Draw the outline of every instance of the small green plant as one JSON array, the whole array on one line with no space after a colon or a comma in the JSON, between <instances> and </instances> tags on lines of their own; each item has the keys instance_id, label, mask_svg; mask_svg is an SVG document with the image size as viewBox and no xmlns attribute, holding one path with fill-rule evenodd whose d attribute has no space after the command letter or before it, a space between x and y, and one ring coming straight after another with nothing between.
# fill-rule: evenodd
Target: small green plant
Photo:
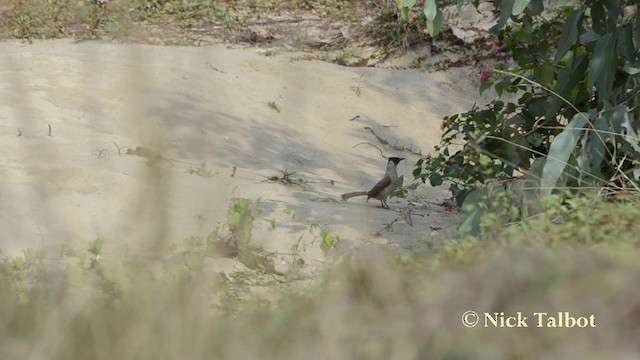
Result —
<instances>
[{"instance_id":1,"label":"small green plant","mask_svg":"<svg viewBox=\"0 0 640 360\"><path fill-rule=\"evenodd\" d=\"M288 207L284 209L283 212L288 215L292 217L291 218L290 220L292 221L294 220L296 215L291 208Z\"/></svg>"},{"instance_id":2,"label":"small green plant","mask_svg":"<svg viewBox=\"0 0 640 360\"><path fill-rule=\"evenodd\" d=\"M326 229L321 227L317 224L312 224L310 227L309 232L313 237L313 243L318 239L320 240L320 248L325 255L332 249L340 242L340 238L337 234L332 234Z\"/></svg>"},{"instance_id":3,"label":"small green plant","mask_svg":"<svg viewBox=\"0 0 640 360\"><path fill-rule=\"evenodd\" d=\"M276 101L271 101L267 103L267 105L270 109L279 113L281 112L281 108L280 105L278 105Z\"/></svg>"},{"instance_id":4,"label":"small green plant","mask_svg":"<svg viewBox=\"0 0 640 360\"><path fill-rule=\"evenodd\" d=\"M330 234L327 230L323 229L322 229L319 234L321 239L320 246L321 249L325 255L340 242L340 240L339 236L334 234Z\"/></svg>"},{"instance_id":5,"label":"small green plant","mask_svg":"<svg viewBox=\"0 0 640 360\"><path fill-rule=\"evenodd\" d=\"M418 42L428 40L424 30L429 23L424 12L411 11L417 1L413 0L384 0L377 3L378 9L376 18L368 26L370 34L383 46L390 49L397 48L405 49Z\"/></svg>"},{"instance_id":6,"label":"small green plant","mask_svg":"<svg viewBox=\"0 0 640 360\"><path fill-rule=\"evenodd\" d=\"M365 72L361 72L354 80L355 84L352 88L358 98L359 97L362 95L362 83L364 78L366 74Z\"/></svg>"}]
</instances>

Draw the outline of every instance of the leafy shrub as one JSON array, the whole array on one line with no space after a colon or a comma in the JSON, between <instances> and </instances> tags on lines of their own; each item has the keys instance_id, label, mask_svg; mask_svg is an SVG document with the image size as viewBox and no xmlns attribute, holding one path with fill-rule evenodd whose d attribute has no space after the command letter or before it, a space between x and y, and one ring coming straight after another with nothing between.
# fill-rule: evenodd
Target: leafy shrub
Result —
<instances>
[{"instance_id":1,"label":"leafy shrub","mask_svg":"<svg viewBox=\"0 0 640 360\"><path fill-rule=\"evenodd\" d=\"M637 95L640 90L640 65L638 57L640 31L637 5L601 0L588 1L576 7L562 7L549 21L539 16L545 8L542 0L522 1L504 0L495 3L501 12L499 23L492 29L496 35L496 44L511 56L512 64L497 64L481 74L482 90L493 87L499 95L510 94L516 101L495 100L482 109L475 107L465 113L449 116L443 123L444 134L438 150L443 150L439 155L418 161L414 175L423 181L429 180L432 185L439 185L446 179L469 186L499 178L508 178L520 173L527 173L540 180L543 195L549 195L555 189L562 187L596 187L605 185L620 189L630 187L636 190L640 175L640 144L637 136L640 99Z\"/></svg>"}]
</instances>

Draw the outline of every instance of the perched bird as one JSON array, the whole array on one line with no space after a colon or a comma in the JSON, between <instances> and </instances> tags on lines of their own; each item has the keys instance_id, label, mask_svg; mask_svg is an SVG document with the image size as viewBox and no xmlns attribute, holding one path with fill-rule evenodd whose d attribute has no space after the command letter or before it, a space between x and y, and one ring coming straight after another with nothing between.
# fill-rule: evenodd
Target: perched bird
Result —
<instances>
[{"instance_id":1,"label":"perched bird","mask_svg":"<svg viewBox=\"0 0 640 360\"><path fill-rule=\"evenodd\" d=\"M380 200L382 208L390 208L386 202L387 198L397 189L398 183L397 166L400 161L405 159L404 158L394 157L390 157L388 160L385 175L370 191L359 191L347 193L341 196L343 200L358 196L367 196L367 201L372 198Z\"/></svg>"}]
</instances>

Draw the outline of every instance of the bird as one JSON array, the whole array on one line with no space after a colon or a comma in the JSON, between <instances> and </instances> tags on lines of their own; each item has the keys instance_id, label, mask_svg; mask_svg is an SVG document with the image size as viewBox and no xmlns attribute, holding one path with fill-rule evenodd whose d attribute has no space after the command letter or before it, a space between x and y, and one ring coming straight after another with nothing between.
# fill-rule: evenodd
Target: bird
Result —
<instances>
[{"instance_id":1,"label":"bird","mask_svg":"<svg viewBox=\"0 0 640 360\"><path fill-rule=\"evenodd\" d=\"M372 198L377 199L381 201L381 207L389 209L389 207L385 200L397 189L398 183L397 166L400 161L404 160L404 158L394 157L389 157L388 160L386 170L383 178L369 191L359 191L347 193L341 195L342 201L354 197L367 195L367 201Z\"/></svg>"}]
</instances>

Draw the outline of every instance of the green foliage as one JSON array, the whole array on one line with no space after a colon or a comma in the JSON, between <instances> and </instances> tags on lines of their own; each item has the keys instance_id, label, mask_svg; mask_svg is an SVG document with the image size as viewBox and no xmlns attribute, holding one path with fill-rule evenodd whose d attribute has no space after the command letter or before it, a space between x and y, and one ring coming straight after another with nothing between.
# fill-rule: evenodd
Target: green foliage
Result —
<instances>
[{"instance_id":1,"label":"green foliage","mask_svg":"<svg viewBox=\"0 0 640 360\"><path fill-rule=\"evenodd\" d=\"M412 7L416 4L417 0L396 0L396 2L400 10L402 17L404 21L408 21L409 19L409 14L411 10Z\"/></svg>"},{"instance_id":2,"label":"green foliage","mask_svg":"<svg viewBox=\"0 0 640 360\"><path fill-rule=\"evenodd\" d=\"M419 160L413 175L417 178L437 186L448 180L471 188L495 179L506 179L520 173L542 182L542 195L548 195L562 188L607 186L611 188L636 189L640 178L640 144L638 140L638 120L640 113L639 42L640 34L638 10L624 15L623 4L602 0L590 1L577 7L565 7L549 20L538 16L544 8L543 1L504 0L495 4L502 14L494 29L498 42L513 60L514 66L499 63L481 72L481 92L493 86L499 96L509 94L515 101L495 100L482 109L475 106L467 112L450 116L443 121L444 132L437 156Z\"/></svg>"},{"instance_id":3,"label":"green foliage","mask_svg":"<svg viewBox=\"0 0 640 360\"><path fill-rule=\"evenodd\" d=\"M532 181L525 180L518 182L494 182L483 188L471 191L465 198L462 207L464 217L457 231L462 235L493 234L501 228L503 223L513 223L521 219L525 219L540 213L549 205L558 205L554 202L539 200L536 188L532 186Z\"/></svg>"},{"instance_id":4,"label":"green foliage","mask_svg":"<svg viewBox=\"0 0 640 360\"><path fill-rule=\"evenodd\" d=\"M97 256L101 254L103 245L104 239L99 237L95 240L89 244L88 251L91 254Z\"/></svg>"},{"instance_id":5,"label":"green foliage","mask_svg":"<svg viewBox=\"0 0 640 360\"><path fill-rule=\"evenodd\" d=\"M295 218L296 214L291 208L288 207L283 210L283 211L285 214L290 216L291 217L290 219L292 222Z\"/></svg>"},{"instance_id":6,"label":"green foliage","mask_svg":"<svg viewBox=\"0 0 640 360\"><path fill-rule=\"evenodd\" d=\"M327 230L323 229L322 229L319 234L321 239L320 246L321 249L325 255L340 242L340 240L339 236L334 234L330 234Z\"/></svg>"},{"instance_id":7,"label":"green foliage","mask_svg":"<svg viewBox=\"0 0 640 360\"><path fill-rule=\"evenodd\" d=\"M370 24L367 32L371 34L382 46L390 48L407 48L416 43L427 38L425 31L427 24L427 19L424 12L417 12L411 10L418 1L413 0L385 0L378 4L378 14Z\"/></svg>"},{"instance_id":8,"label":"green foliage","mask_svg":"<svg viewBox=\"0 0 640 360\"><path fill-rule=\"evenodd\" d=\"M405 30L408 30L408 25L417 21L418 29L424 29L426 23L426 29L431 36L434 36L441 32L444 24L444 19L440 7L436 4L436 0L425 0L422 13L412 21L410 16L413 7L417 4L417 0L395 0L401 17L401 24L405 25Z\"/></svg>"},{"instance_id":9,"label":"green foliage","mask_svg":"<svg viewBox=\"0 0 640 360\"><path fill-rule=\"evenodd\" d=\"M247 199L238 199L233 202L230 207L227 219L230 231L232 232L236 241L239 253L243 253L249 250L249 245L251 238L251 233L254 219L251 200Z\"/></svg>"},{"instance_id":10,"label":"green foliage","mask_svg":"<svg viewBox=\"0 0 640 360\"><path fill-rule=\"evenodd\" d=\"M425 0L424 7L424 14L426 18L427 22L427 30L431 36L437 35L443 28L444 20L441 10L437 5L435 0Z\"/></svg>"},{"instance_id":11,"label":"green foliage","mask_svg":"<svg viewBox=\"0 0 640 360\"><path fill-rule=\"evenodd\" d=\"M637 195L631 196L619 196L614 199L605 201L602 197L592 195L573 195L567 194L563 199L558 196L552 196L544 200L544 209L537 216L523 221L516 226L510 227L500 227L492 233L483 234L480 238L488 241L495 240L504 243L523 243L536 245L567 246L584 247L603 253L611 251L610 255L619 255L618 250L625 249L630 250L629 245L636 251L640 245L639 238L635 235L640 229L639 224L636 220L640 212Z\"/></svg>"}]
</instances>

